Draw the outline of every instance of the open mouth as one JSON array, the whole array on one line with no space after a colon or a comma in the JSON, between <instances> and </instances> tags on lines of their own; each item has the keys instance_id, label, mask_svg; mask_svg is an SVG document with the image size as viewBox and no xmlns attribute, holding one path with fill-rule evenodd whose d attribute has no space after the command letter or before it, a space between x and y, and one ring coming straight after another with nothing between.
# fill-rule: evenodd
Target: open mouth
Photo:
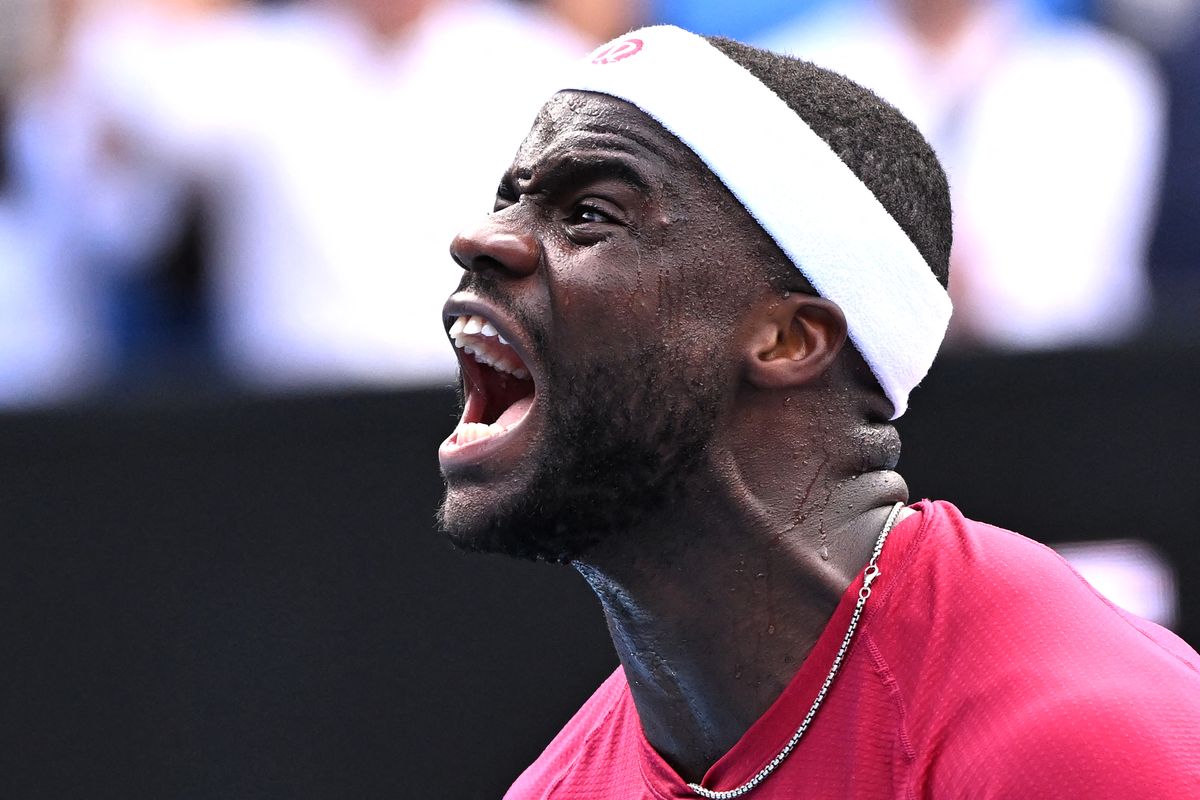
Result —
<instances>
[{"instance_id":1,"label":"open mouth","mask_svg":"<svg viewBox=\"0 0 1200 800\"><path fill-rule=\"evenodd\" d=\"M449 334L458 352L464 380L466 396L463 414L456 428L443 445L444 450L454 450L505 436L524 420L533 404L536 392L531 372L513 347L498 330L494 323L478 313L458 315L449 329Z\"/></svg>"}]
</instances>

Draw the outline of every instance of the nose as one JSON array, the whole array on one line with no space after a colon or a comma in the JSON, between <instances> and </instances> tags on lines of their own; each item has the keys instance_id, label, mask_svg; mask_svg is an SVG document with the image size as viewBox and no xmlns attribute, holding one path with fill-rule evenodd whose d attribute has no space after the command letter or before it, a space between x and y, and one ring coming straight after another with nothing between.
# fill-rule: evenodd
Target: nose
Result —
<instances>
[{"instance_id":1,"label":"nose","mask_svg":"<svg viewBox=\"0 0 1200 800\"><path fill-rule=\"evenodd\" d=\"M528 276L537 270L541 255L540 247L535 237L528 232L515 230L502 222L497 214L488 217L473 229L461 233L455 237L450 246L450 252L456 263L466 271L501 270L517 277Z\"/></svg>"}]
</instances>

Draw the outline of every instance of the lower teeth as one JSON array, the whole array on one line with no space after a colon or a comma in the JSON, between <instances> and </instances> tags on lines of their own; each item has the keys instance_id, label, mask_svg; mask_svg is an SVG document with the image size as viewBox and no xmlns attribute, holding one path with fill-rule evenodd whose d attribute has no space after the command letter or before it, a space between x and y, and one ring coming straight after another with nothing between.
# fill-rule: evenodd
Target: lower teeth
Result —
<instances>
[{"instance_id":1,"label":"lower teeth","mask_svg":"<svg viewBox=\"0 0 1200 800\"><path fill-rule=\"evenodd\" d=\"M489 424L479 423L462 423L458 428L456 438L457 443L461 445L502 433L507 429L498 423Z\"/></svg>"}]
</instances>

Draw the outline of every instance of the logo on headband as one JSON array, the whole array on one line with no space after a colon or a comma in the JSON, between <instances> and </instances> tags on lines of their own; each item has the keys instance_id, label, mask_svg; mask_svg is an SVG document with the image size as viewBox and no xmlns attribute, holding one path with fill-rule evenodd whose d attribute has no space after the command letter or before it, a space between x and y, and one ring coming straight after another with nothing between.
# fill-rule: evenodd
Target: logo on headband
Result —
<instances>
[{"instance_id":1,"label":"logo on headband","mask_svg":"<svg viewBox=\"0 0 1200 800\"><path fill-rule=\"evenodd\" d=\"M596 53L592 60L592 64L609 64L633 56L643 48L643 40L636 38L628 38L604 46Z\"/></svg>"}]
</instances>

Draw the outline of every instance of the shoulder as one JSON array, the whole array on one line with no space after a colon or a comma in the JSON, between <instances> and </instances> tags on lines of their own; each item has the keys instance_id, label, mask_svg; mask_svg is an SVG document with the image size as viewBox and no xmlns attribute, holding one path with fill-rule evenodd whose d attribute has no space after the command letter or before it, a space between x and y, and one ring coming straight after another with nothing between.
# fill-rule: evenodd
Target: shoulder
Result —
<instances>
[{"instance_id":1,"label":"shoulder","mask_svg":"<svg viewBox=\"0 0 1200 800\"><path fill-rule=\"evenodd\" d=\"M1034 607L1045 604L1048 596L1062 594L1070 595L1073 602L1094 602L1100 599L1093 589L1051 548L1012 531L968 518L952 504L941 501L924 501L914 507L920 512L919 527L905 551L902 581L894 590L912 600L934 603L942 599L933 591L954 592L936 609L954 616L963 616L967 610L982 611L1000 601L1005 608L1026 603Z\"/></svg>"},{"instance_id":2,"label":"shoulder","mask_svg":"<svg viewBox=\"0 0 1200 800\"><path fill-rule=\"evenodd\" d=\"M909 620L909 610L920 609L917 624L956 629L968 638L955 638L958 651L968 641L990 655L1011 663L1013 653L1050 660L1067 668L1078 668L1080 661L1094 665L1115 664L1126 666L1138 661L1162 662L1166 669L1183 666L1192 679L1200 678L1200 656L1171 632L1119 609L1101 595L1055 551L1018 533L969 519L950 503L926 501L918 506L922 513L920 530L911 538L891 601L896 615Z\"/></svg>"},{"instance_id":3,"label":"shoulder","mask_svg":"<svg viewBox=\"0 0 1200 800\"><path fill-rule=\"evenodd\" d=\"M907 725L936 796L994 798L1068 796L1107 798L1200 796L1200 726L1200 656L1170 632L1121 611L1104 599L1052 550L1012 532L967 519L949 503L923 504L924 521L909 550L903 576L885 610L900 622L884 639L884 655L903 697Z\"/></svg>"},{"instance_id":4,"label":"shoulder","mask_svg":"<svg viewBox=\"0 0 1200 800\"><path fill-rule=\"evenodd\" d=\"M1043 798L1060 797L1181 799L1200 797L1200 731L1194 721L1200 708L1195 695L1175 697L1149 686L1096 686L1083 691L1068 691L1022 708L986 743L988 772L972 776L969 782L985 790L976 795L963 784L961 796Z\"/></svg>"}]
</instances>

